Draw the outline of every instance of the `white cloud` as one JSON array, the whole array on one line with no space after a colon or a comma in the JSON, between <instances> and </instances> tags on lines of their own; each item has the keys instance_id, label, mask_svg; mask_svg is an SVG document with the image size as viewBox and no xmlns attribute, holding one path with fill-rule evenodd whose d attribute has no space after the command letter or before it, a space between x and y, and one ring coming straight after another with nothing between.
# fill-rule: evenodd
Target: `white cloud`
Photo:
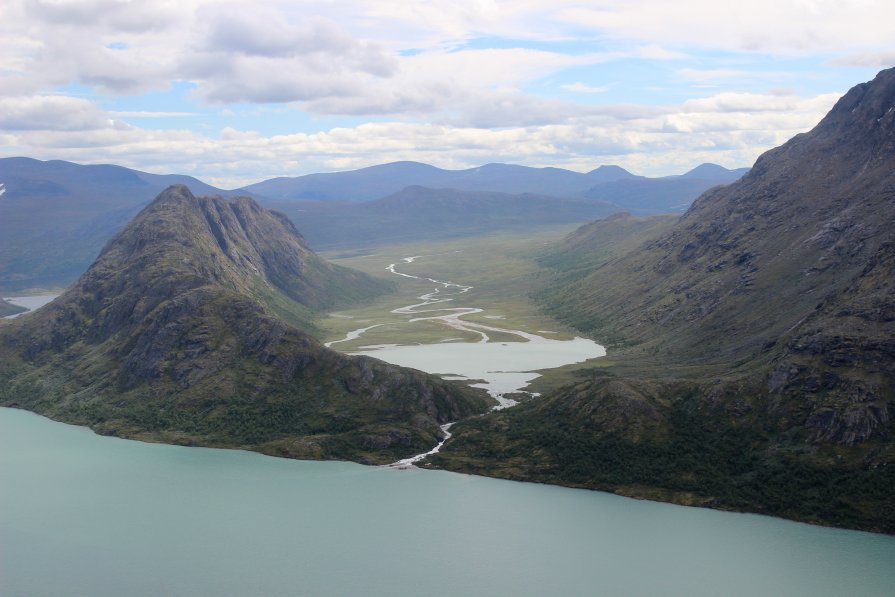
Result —
<instances>
[{"instance_id":1,"label":"white cloud","mask_svg":"<svg viewBox=\"0 0 895 597\"><path fill-rule=\"evenodd\" d=\"M662 0L626 0L622 2L601 2L587 7L576 3L557 2L557 17L567 23L632 39L648 40L661 45L670 45L680 48L708 48L735 51L780 53L839 52L857 47L889 47L891 43L891 24L895 19L895 5L887 0L756 0L743 4L733 4L711 0L690 0L685 3Z\"/></svg>"},{"instance_id":2,"label":"white cloud","mask_svg":"<svg viewBox=\"0 0 895 597\"><path fill-rule=\"evenodd\" d=\"M214 137L186 130L148 130L121 122L84 99L52 97L1 102L0 113L13 115L0 124L0 144L17 146L22 153L43 159L57 158L89 163L112 162L151 171L191 173L220 186L235 187L278 175L295 175L322 170L355 168L396 160L418 160L449 168L472 167L486 162L505 161L535 166L549 165L587 170L601 164L616 163L641 174L656 175L683 172L704 161L714 161L730 167L750 164L762 152L813 126L839 97L835 94L809 97L750 94L719 94L675 105L621 112L627 119L617 118L616 110L598 108L557 123L545 123L490 129L457 124L378 122L311 133L270 135L228 127ZM45 121L44 128L17 129L6 126L28 111Z\"/></svg>"},{"instance_id":3,"label":"white cloud","mask_svg":"<svg viewBox=\"0 0 895 597\"><path fill-rule=\"evenodd\" d=\"M154 0L150 2L137 2L129 0L27 0L21 3L28 14L45 23L59 25L66 28L89 28L109 31L139 33L163 29L176 22L183 15L183 3L172 0Z\"/></svg>"},{"instance_id":4,"label":"white cloud","mask_svg":"<svg viewBox=\"0 0 895 597\"><path fill-rule=\"evenodd\" d=\"M862 67L885 68L895 66L895 51L879 51L877 52L868 52L847 54L833 60L832 63L841 66L857 66Z\"/></svg>"},{"instance_id":5,"label":"white cloud","mask_svg":"<svg viewBox=\"0 0 895 597\"><path fill-rule=\"evenodd\" d=\"M116 118L159 118L182 117L191 117L199 115L195 112L181 112L173 111L169 112L161 111L112 111L109 114Z\"/></svg>"},{"instance_id":6,"label":"white cloud","mask_svg":"<svg viewBox=\"0 0 895 597\"><path fill-rule=\"evenodd\" d=\"M561 88L569 91L581 93L601 93L605 92L609 89L608 86L591 86L580 82L576 82L571 84L562 85Z\"/></svg>"},{"instance_id":7,"label":"white cloud","mask_svg":"<svg viewBox=\"0 0 895 597\"><path fill-rule=\"evenodd\" d=\"M0 97L0 131L16 131L39 130L78 132L113 128L120 129L126 125L119 123L98 109L93 102L86 99L62 96L21 96L17 97Z\"/></svg>"},{"instance_id":8,"label":"white cloud","mask_svg":"<svg viewBox=\"0 0 895 597\"><path fill-rule=\"evenodd\" d=\"M197 42L185 48L178 70L181 76L192 79L199 84L199 94L208 100L225 103L242 101L268 103L280 103L356 95L363 86L376 78L393 76L397 67L397 58L376 43L355 39L333 22L322 18L303 19L300 25L289 24L279 12L263 7L247 12L243 9L218 11L200 10L198 28L202 31Z\"/></svg>"},{"instance_id":9,"label":"white cloud","mask_svg":"<svg viewBox=\"0 0 895 597\"><path fill-rule=\"evenodd\" d=\"M681 171L701 161L720 161L730 166L750 163L759 152L814 124L836 98L826 93L805 97L794 92L741 93L743 89L799 86L783 73L757 72L749 57L810 56L834 65L877 67L895 63L890 41L895 5L879 0L756 0L740 7L714 1L610 0L427 1L389 0L260 0L249 7L241 0L3 0L0 4L0 144L5 152L90 162L111 161L164 171L185 170L226 184L240 184L273 175L362 166L397 159L416 159L454 168L495 161L588 168L613 161L647 174ZM613 76L597 77L598 66L624 60L636 70L663 73L677 87L675 97L693 97L696 84L711 84L723 91L670 105L646 105L617 99L624 86ZM271 130L239 119L257 104L277 103L287 117L308 113L325 121L320 132L264 134L245 129ZM128 104L117 111L103 111L115 96L167 91L174 82L194 86L192 103ZM156 130L149 119L191 115L201 111L222 130L218 135L196 129ZM73 84L92 87L105 96L68 97L58 94ZM613 81L610 105L594 105L607 81ZM724 91L722 86L750 79L767 84ZM704 48L727 57L717 61L697 53ZM557 87L583 96L549 97ZM543 42L526 48L526 40Z\"/></svg>"}]
</instances>

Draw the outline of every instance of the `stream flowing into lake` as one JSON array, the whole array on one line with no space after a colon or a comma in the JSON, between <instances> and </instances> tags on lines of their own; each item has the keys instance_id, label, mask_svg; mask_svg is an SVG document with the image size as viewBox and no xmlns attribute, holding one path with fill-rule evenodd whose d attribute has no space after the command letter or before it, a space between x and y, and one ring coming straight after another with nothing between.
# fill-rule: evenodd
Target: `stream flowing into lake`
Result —
<instances>
[{"instance_id":1,"label":"stream flowing into lake","mask_svg":"<svg viewBox=\"0 0 895 597\"><path fill-rule=\"evenodd\" d=\"M605 348L591 340L578 337L563 341L520 330L467 321L463 317L484 312L481 307L447 306L467 294L474 287L428 277L412 275L398 270L398 263L391 263L385 269L398 276L433 283L436 288L416 298L422 301L391 310L391 314L408 316L407 323L438 321L450 328L480 336L477 342L444 342L433 344L398 345L392 344L366 346L349 354L370 356L395 364L441 375L448 379L475 381L471 386L485 389L497 402L495 409L509 408L518 402L507 394L522 393L527 385L540 375L536 370L552 368L605 356ZM406 468L437 452L450 437L449 424L442 427L444 438L431 450L392 463L389 467ZM365 332L383 324L376 324L351 331L342 339L329 342L328 346L360 338ZM494 334L519 337L517 342L491 341ZM403 257L403 264L413 263L423 256Z\"/></svg>"},{"instance_id":2,"label":"stream flowing into lake","mask_svg":"<svg viewBox=\"0 0 895 597\"><path fill-rule=\"evenodd\" d=\"M447 306L464 297L474 287L449 281L409 274L398 270L399 263L392 263L385 268L395 275L431 283L436 286L430 291L416 298L422 301L392 310L391 314L407 316L407 323L438 321L454 329L479 336L478 342L443 342L435 344L398 345L392 344L366 346L350 353L371 356L391 363L445 376L452 379L464 379L477 382L470 385L486 389L498 402L497 409L516 405L516 401L506 395L523 391L528 384L540 375L537 371L585 361L589 359L605 356L605 348L589 339L577 337L571 340L557 340L526 331L467 321L463 317L484 312L482 307L474 306ZM369 326L349 332L345 338L330 342L328 346L359 338L368 330L379 326ZM515 342L492 341L492 335L515 336L520 340ZM403 257L402 264L412 264L423 256Z\"/></svg>"},{"instance_id":3,"label":"stream flowing into lake","mask_svg":"<svg viewBox=\"0 0 895 597\"><path fill-rule=\"evenodd\" d=\"M463 317L484 312L481 307L452 307L446 306L468 293L473 287L422 276L416 276L397 270L398 263L390 263L386 269L395 275L435 284L435 289L417 297L421 302L391 310L394 315L408 315L407 323L438 321L453 329L478 335L478 342L446 342L408 345L386 344L366 346L349 354L370 356L394 364L444 376L448 379L475 381L471 386L485 389L497 402L495 409L509 408L519 403L506 395L524 392L524 388L539 375L537 369L550 369L607 355L606 349L592 340L577 338L570 340L557 340L525 331L466 321ZM444 438L429 451L389 464L394 468L406 468L439 451L450 437L449 424L442 426ZM344 338L328 342L327 346L358 339L367 331L383 324L376 324L348 332ZM490 336L495 334L517 336L520 342L493 342ZM423 256L403 257L403 264L410 264Z\"/></svg>"}]
</instances>

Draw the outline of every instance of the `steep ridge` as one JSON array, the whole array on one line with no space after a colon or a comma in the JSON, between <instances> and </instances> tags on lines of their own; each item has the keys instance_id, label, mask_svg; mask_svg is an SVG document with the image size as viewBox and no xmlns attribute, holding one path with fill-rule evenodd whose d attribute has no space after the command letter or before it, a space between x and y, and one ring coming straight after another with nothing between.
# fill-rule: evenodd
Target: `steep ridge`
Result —
<instances>
[{"instance_id":1,"label":"steep ridge","mask_svg":"<svg viewBox=\"0 0 895 597\"><path fill-rule=\"evenodd\" d=\"M443 434L440 425L487 409L487 398L478 391L371 359L344 356L323 347L308 333L310 312L338 301L384 292L389 285L356 272L328 264L311 252L286 217L261 208L251 199L195 198L184 185L168 188L107 244L97 260L72 288L44 309L0 325L0 404L29 409L65 421L88 425L100 432L157 441L218 446L237 446L289 457L350 459L366 462L386 462L427 449Z\"/></svg>"},{"instance_id":2,"label":"steep ridge","mask_svg":"<svg viewBox=\"0 0 895 597\"><path fill-rule=\"evenodd\" d=\"M814 129L763 155L741 181L706 192L669 231L618 257L600 261L569 284L548 290L544 298L549 310L606 342L613 364L544 399L507 412L455 426L439 462L449 468L596 488L657 499L763 512L816 522L895 532L895 279L895 68L849 91ZM573 261L589 243L569 247L565 259Z\"/></svg>"}]
</instances>

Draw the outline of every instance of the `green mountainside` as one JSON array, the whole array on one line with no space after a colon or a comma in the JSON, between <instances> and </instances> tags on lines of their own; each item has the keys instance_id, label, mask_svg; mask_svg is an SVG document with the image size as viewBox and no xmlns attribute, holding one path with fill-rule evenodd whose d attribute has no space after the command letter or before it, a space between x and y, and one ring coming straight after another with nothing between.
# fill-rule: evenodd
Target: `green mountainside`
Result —
<instances>
[{"instance_id":1,"label":"green mountainside","mask_svg":"<svg viewBox=\"0 0 895 597\"><path fill-rule=\"evenodd\" d=\"M154 441L247 448L277 455L302 458L335 458L380 463L428 450L443 434L439 425L487 410L490 400L484 392L367 358L345 356L325 348L311 335L310 316L314 310L383 293L391 288L389 284L323 261L309 250L286 217L259 207L251 198L195 198L184 185L168 188L108 243L96 261L72 288L40 311L0 324L0 405L25 408L68 422L88 425L99 432Z\"/></svg>"},{"instance_id":2,"label":"green mountainside","mask_svg":"<svg viewBox=\"0 0 895 597\"><path fill-rule=\"evenodd\" d=\"M543 260L559 270L558 282L539 295L547 310L608 344L609 356L604 366L585 373L578 383L519 407L458 424L435 463L446 468L505 477L603 489L647 498L759 512L822 523L895 533L895 163L895 68L849 91L814 129L763 155L741 181L705 192L671 228L650 227L646 240L635 248L584 228Z\"/></svg>"}]
</instances>

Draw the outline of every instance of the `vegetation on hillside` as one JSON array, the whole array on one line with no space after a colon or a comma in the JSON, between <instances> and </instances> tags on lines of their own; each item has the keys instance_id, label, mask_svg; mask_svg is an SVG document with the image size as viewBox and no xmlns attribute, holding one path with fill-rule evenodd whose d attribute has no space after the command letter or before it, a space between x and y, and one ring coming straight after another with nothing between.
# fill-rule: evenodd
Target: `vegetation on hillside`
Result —
<instances>
[{"instance_id":1,"label":"vegetation on hillside","mask_svg":"<svg viewBox=\"0 0 895 597\"><path fill-rule=\"evenodd\" d=\"M557 283L537 294L550 313L608 343L609 355L602 366L580 373L579 382L525 406L461 423L435 462L450 469L612 490L623 494L770 513L813 522L893 532L895 449L895 232L892 192L895 175L895 68L848 92L816 128L763 155L740 182L706 192L676 223L617 221L617 226L640 226L636 245L611 232L606 221L581 230L541 260L559 270Z\"/></svg>"},{"instance_id":2,"label":"vegetation on hillside","mask_svg":"<svg viewBox=\"0 0 895 597\"><path fill-rule=\"evenodd\" d=\"M487 410L490 401L484 392L374 360L345 356L324 348L312 335L311 316L319 309L390 291L391 284L326 262L309 250L284 216L260 208L252 199L195 198L184 186L170 188L109 242L96 262L70 290L38 312L0 326L0 404L25 408L65 421L88 425L100 432L156 441L246 448L298 458L336 458L382 463L428 450L443 435L439 425Z\"/></svg>"}]
</instances>

